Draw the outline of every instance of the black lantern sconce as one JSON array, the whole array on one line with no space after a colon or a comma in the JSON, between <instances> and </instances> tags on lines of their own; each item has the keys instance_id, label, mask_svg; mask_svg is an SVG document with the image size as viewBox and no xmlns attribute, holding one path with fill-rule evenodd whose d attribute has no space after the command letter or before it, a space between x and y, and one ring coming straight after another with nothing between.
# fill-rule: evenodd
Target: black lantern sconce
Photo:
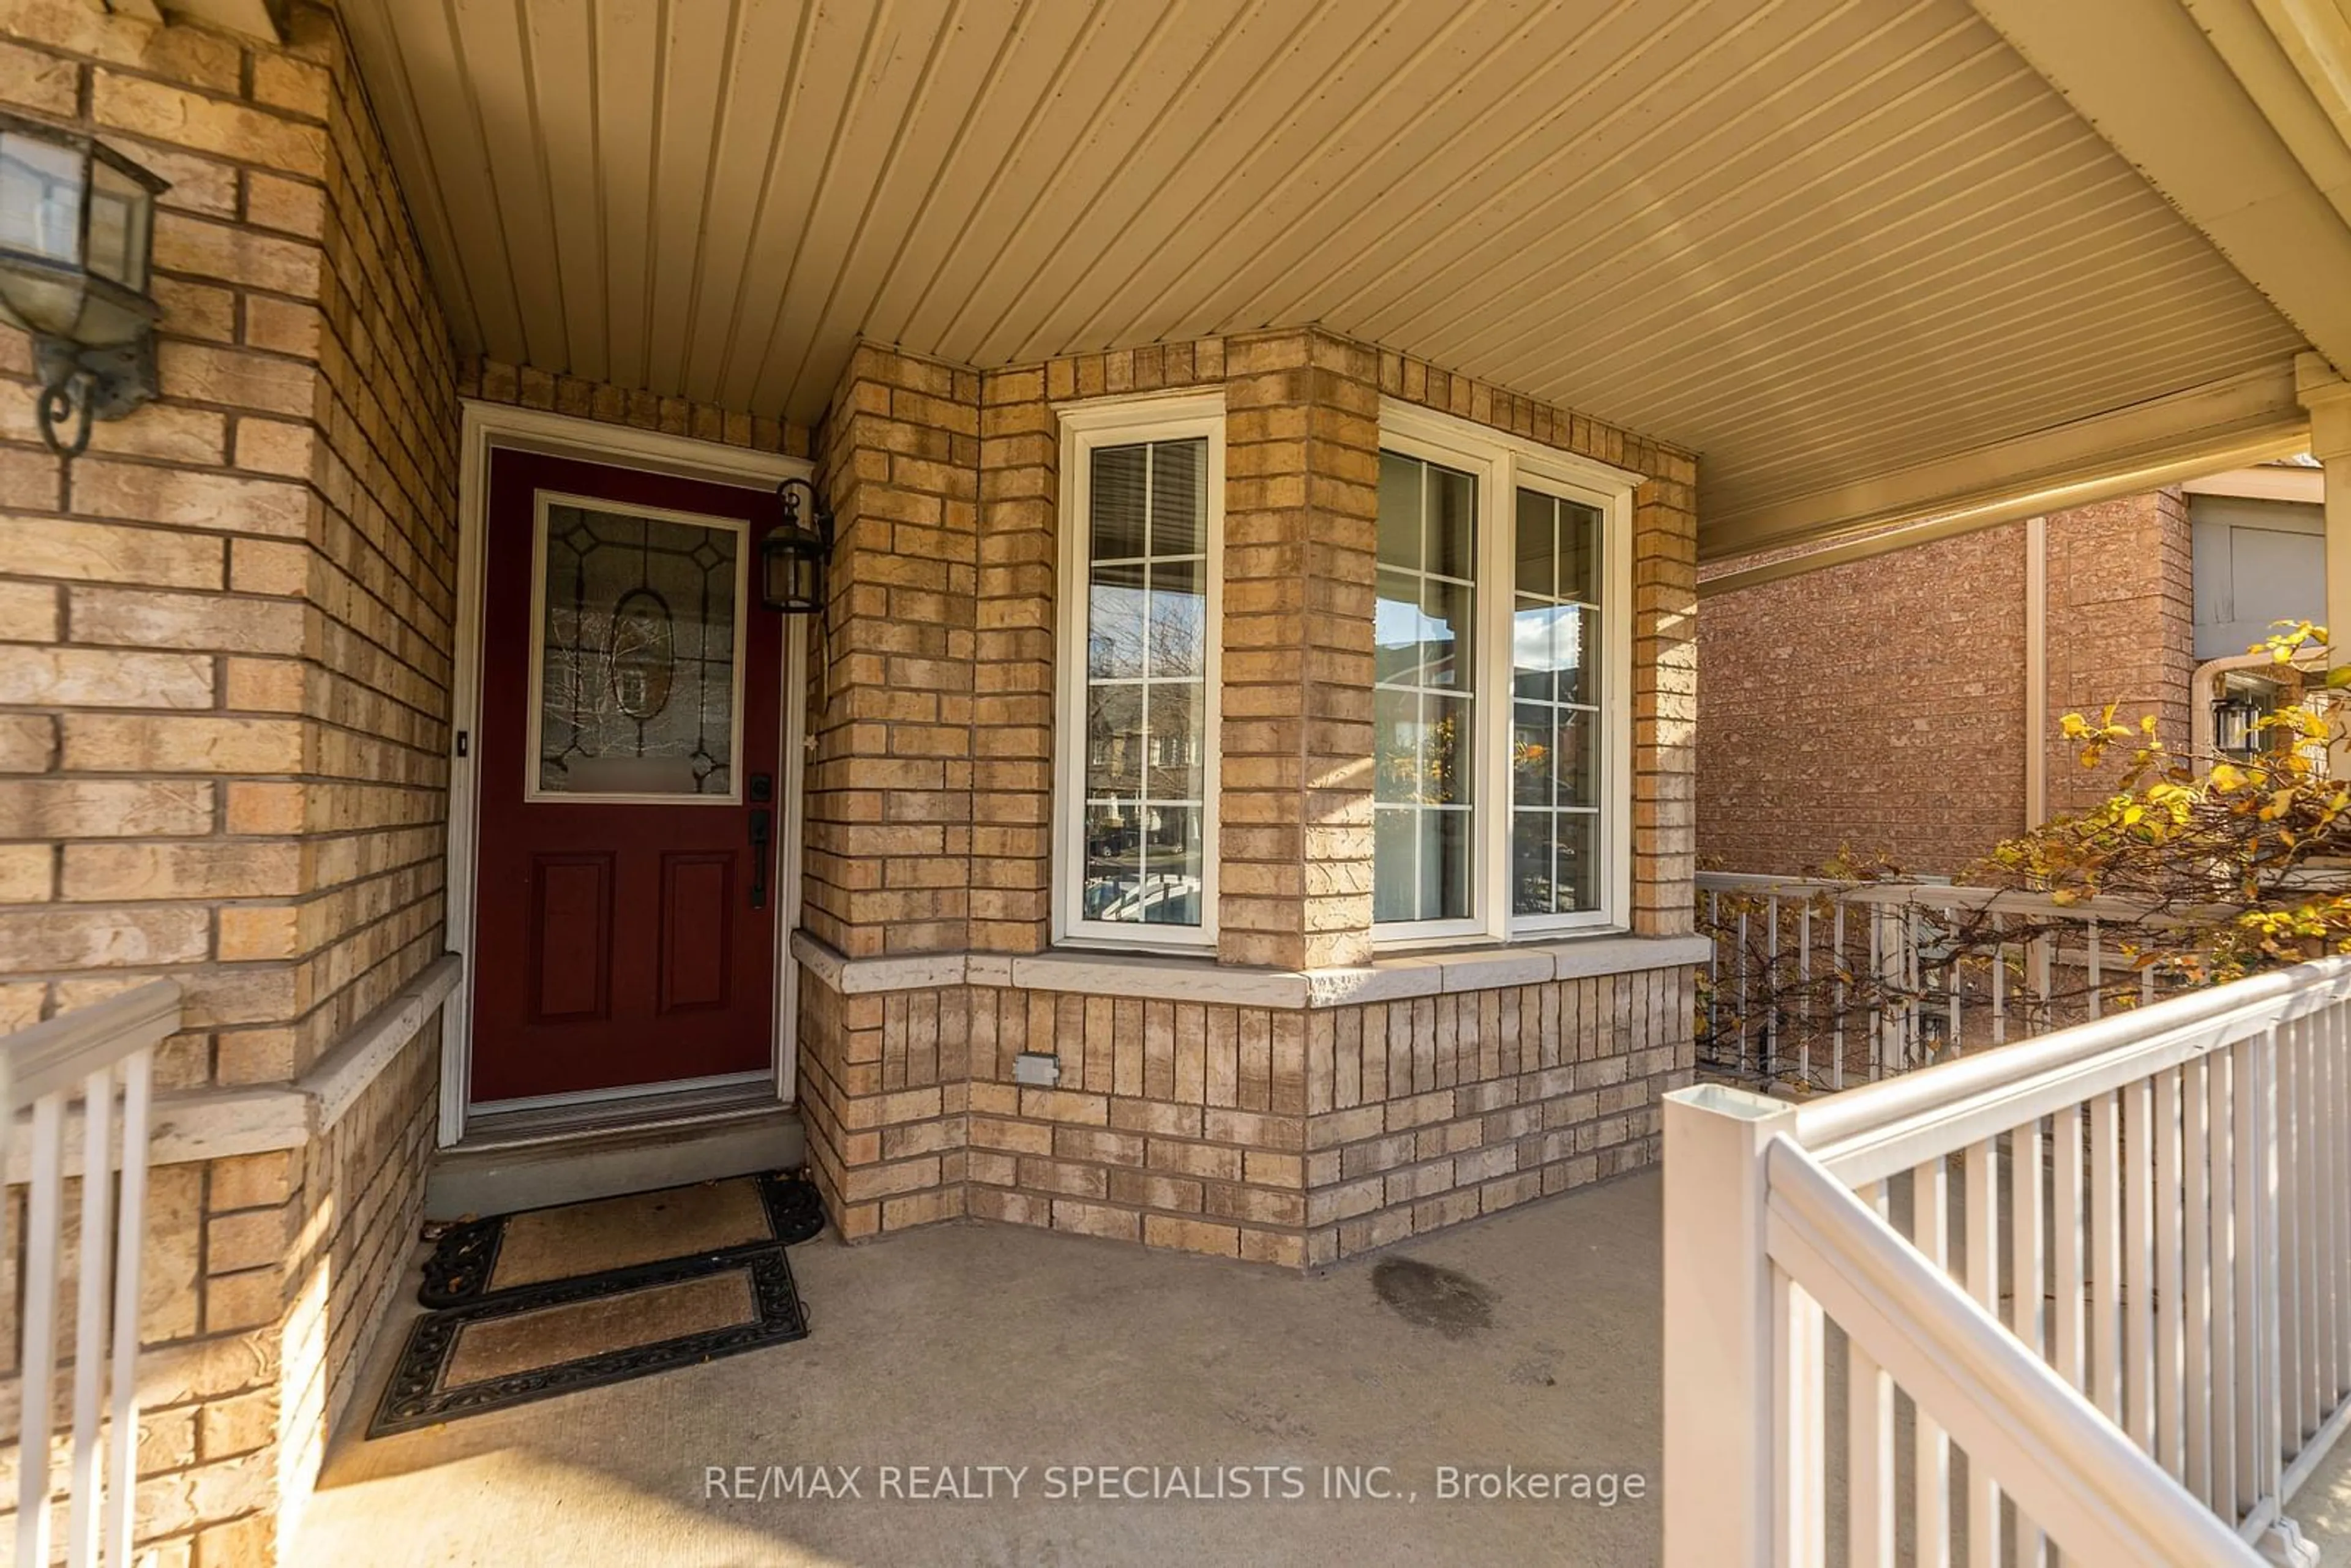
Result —
<instances>
[{"instance_id":1,"label":"black lantern sconce","mask_svg":"<svg viewBox=\"0 0 2351 1568\"><path fill-rule=\"evenodd\" d=\"M169 183L85 134L0 114L0 319L25 329L34 339L40 428L49 447L70 456L87 448L93 419L120 420L158 393L152 329L159 309L148 292L155 198ZM58 427L71 422L71 433L61 439Z\"/></svg>"},{"instance_id":2,"label":"black lantern sconce","mask_svg":"<svg viewBox=\"0 0 2351 1568\"><path fill-rule=\"evenodd\" d=\"M2242 692L2228 692L2212 704L2212 735L2215 750L2225 753L2246 755L2261 748L2259 724L2266 715L2259 703Z\"/></svg>"},{"instance_id":3,"label":"black lantern sconce","mask_svg":"<svg viewBox=\"0 0 2351 1568\"><path fill-rule=\"evenodd\" d=\"M767 608L789 614L820 613L824 606L825 575L834 541L833 518L812 483L801 478L787 478L777 488L782 517L761 545L762 600ZM800 517L805 504L809 521Z\"/></svg>"}]
</instances>

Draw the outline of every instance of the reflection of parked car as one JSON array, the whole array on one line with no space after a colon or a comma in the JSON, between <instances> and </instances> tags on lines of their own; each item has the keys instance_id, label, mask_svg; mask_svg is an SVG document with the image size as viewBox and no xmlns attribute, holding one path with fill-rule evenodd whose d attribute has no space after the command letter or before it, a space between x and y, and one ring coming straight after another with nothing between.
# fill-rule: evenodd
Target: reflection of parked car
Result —
<instances>
[{"instance_id":1,"label":"reflection of parked car","mask_svg":"<svg viewBox=\"0 0 2351 1568\"><path fill-rule=\"evenodd\" d=\"M1199 925L1201 883L1196 877L1181 875L1152 876L1139 888L1125 878L1090 880L1083 893L1089 918L1108 922L1187 925Z\"/></svg>"}]
</instances>

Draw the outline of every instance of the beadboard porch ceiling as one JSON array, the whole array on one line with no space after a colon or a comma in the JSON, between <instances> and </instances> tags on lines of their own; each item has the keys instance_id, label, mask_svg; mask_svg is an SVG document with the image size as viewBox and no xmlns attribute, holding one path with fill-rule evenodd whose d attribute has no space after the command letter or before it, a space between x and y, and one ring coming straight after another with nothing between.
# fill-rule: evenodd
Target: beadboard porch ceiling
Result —
<instances>
[{"instance_id":1,"label":"beadboard porch ceiling","mask_svg":"<svg viewBox=\"0 0 2351 1568\"><path fill-rule=\"evenodd\" d=\"M860 335L977 366L1311 320L1699 451L1703 550L1711 557L1819 538L2194 448L2226 467L2298 427L2292 361L2312 344L2351 364L2351 333L2263 248L2310 245L2209 209L2313 197L2351 254L2346 129L2340 0L345 0L357 49L460 338L495 358L810 422ZM2234 172L2183 194L2099 96L2183 75L2244 123L2199 131ZM2035 7L2118 30L2111 64L2033 36ZM2252 51L2287 68L2256 82L2215 38L2220 22L2254 31ZM2228 131L2249 134L2277 166L2247 167Z\"/></svg>"}]
</instances>

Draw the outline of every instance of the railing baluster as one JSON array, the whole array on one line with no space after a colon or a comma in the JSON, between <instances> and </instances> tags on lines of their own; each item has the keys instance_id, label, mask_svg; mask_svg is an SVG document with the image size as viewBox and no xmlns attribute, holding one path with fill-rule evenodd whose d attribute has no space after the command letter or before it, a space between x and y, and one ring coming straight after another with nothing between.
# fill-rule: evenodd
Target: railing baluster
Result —
<instances>
[{"instance_id":1,"label":"railing baluster","mask_svg":"<svg viewBox=\"0 0 2351 1568\"><path fill-rule=\"evenodd\" d=\"M2067 1383L2087 1395L2084 1232L2084 1112L2078 1103L2061 1108L2053 1118L2052 1243L2052 1287L2054 1301L2053 1346L2054 1366Z\"/></svg>"},{"instance_id":2,"label":"railing baluster","mask_svg":"<svg viewBox=\"0 0 2351 1568\"><path fill-rule=\"evenodd\" d=\"M132 1568L138 1466L139 1416L137 1365L141 1335L140 1315L153 1051L152 1046L131 1054L123 1063L122 1142L120 1216L117 1236L118 1266L113 1305L110 1472L117 1480L106 1499L105 1560L109 1568Z\"/></svg>"},{"instance_id":3,"label":"railing baluster","mask_svg":"<svg viewBox=\"0 0 2351 1568\"><path fill-rule=\"evenodd\" d=\"M49 1563L51 1533L50 1505L53 1495L50 1457L58 1326L57 1319L61 1245L64 1092L46 1093L35 1103L25 1244L26 1283L22 1322L20 1434L16 1563L38 1566Z\"/></svg>"},{"instance_id":4,"label":"railing baluster","mask_svg":"<svg viewBox=\"0 0 2351 1568\"><path fill-rule=\"evenodd\" d=\"M1804 1024L1799 1032L1799 1081L1809 1088L1812 1081L1812 1051L1813 1036L1816 1031L1817 1009L1812 990L1812 933L1813 907L1808 897L1799 909L1799 986L1803 1006Z\"/></svg>"},{"instance_id":5,"label":"railing baluster","mask_svg":"<svg viewBox=\"0 0 2351 1568\"><path fill-rule=\"evenodd\" d=\"M1782 1061L1779 999L1782 983L1781 969L1781 907L1779 896L1775 893L1767 899L1766 916L1769 925L1765 985L1769 1009L1764 1019L1766 1057L1764 1071L1767 1076L1775 1078L1781 1073Z\"/></svg>"},{"instance_id":6,"label":"railing baluster","mask_svg":"<svg viewBox=\"0 0 2351 1568\"><path fill-rule=\"evenodd\" d=\"M2197 1058L2181 1069L2182 1223L2181 1258L2183 1346L2181 1420L2184 1427L2183 1479L2188 1488L2209 1506L2213 1500L2211 1429L2213 1425L2211 1286L2214 1252L2211 1247L2210 1172L2212 1156L2208 1061Z\"/></svg>"},{"instance_id":7,"label":"railing baluster","mask_svg":"<svg viewBox=\"0 0 2351 1568\"><path fill-rule=\"evenodd\" d=\"M2113 1093L2101 1093L2089 1102L2091 1176L2088 1264L2093 1306L2091 1316L2089 1398L2111 1420L2122 1424L2121 1269L2123 1246L2120 1209L2121 1186L2117 1106Z\"/></svg>"},{"instance_id":8,"label":"railing baluster","mask_svg":"<svg viewBox=\"0 0 2351 1568\"><path fill-rule=\"evenodd\" d=\"M1819 1305L1791 1277L1775 1270L1773 1314L1775 1397L1782 1421L1775 1451L1777 1469L1775 1482L1782 1505L1781 1562L1791 1565L1822 1563L1825 1552L1824 1479L1825 1475L1823 1321Z\"/></svg>"},{"instance_id":9,"label":"railing baluster","mask_svg":"<svg viewBox=\"0 0 2351 1568\"><path fill-rule=\"evenodd\" d=\"M2087 921L2087 967L2090 1016L2095 1019L2103 1015L2103 969L2100 923L2095 916Z\"/></svg>"},{"instance_id":10,"label":"railing baluster","mask_svg":"<svg viewBox=\"0 0 2351 1568\"><path fill-rule=\"evenodd\" d=\"M2273 1305L2277 1316L2276 1366L2272 1393L2276 1404L2277 1440L2291 1451L2305 1430L2303 1409L2304 1347L2302 1335L2303 1304L2299 1176L2301 1163L2299 1104L2303 1091L2300 1071L2301 1020L2289 1020L2276 1030L2272 1054L2273 1063L2274 1231L2271 1266L2279 1283Z\"/></svg>"},{"instance_id":11,"label":"railing baluster","mask_svg":"<svg viewBox=\"0 0 2351 1568\"><path fill-rule=\"evenodd\" d=\"M1848 1338L1847 1428L1848 1559L1852 1568L1893 1568L1896 1561L1896 1521L1895 1406L1893 1382L1856 1340ZM1871 1183L1859 1193L1862 1199L1884 1216L1888 1201L1885 1183Z\"/></svg>"},{"instance_id":12,"label":"railing baluster","mask_svg":"<svg viewBox=\"0 0 2351 1568\"><path fill-rule=\"evenodd\" d=\"M2276 1442L2271 1363L2264 1353L2265 1322L2262 1301L2262 1251L2269 1242L2261 1216L2262 1197L2268 1185L2268 1131L2258 1104L2262 1097L2262 1060L2267 1042L2247 1040L2231 1047L2233 1243L2235 1432L2234 1518L2242 1519L2259 1500L2262 1468L2262 1449Z\"/></svg>"},{"instance_id":13,"label":"railing baluster","mask_svg":"<svg viewBox=\"0 0 2351 1568\"><path fill-rule=\"evenodd\" d=\"M85 1079L78 1298L74 1344L73 1457L68 1500L68 1563L75 1568L96 1568L103 1481L99 1408L107 1359L104 1353L110 1258L109 1226L112 1180L113 1071L110 1065Z\"/></svg>"},{"instance_id":14,"label":"railing baluster","mask_svg":"<svg viewBox=\"0 0 2351 1568\"><path fill-rule=\"evenodd\" d=\"M2245 1352L2238 1327L2239 1276L2242 1267L2237 1174L2241 1157L2238 1138L2242 1093L2236 1052L2224 1051L2207 1057L2210 1167L2211 1298L2212 1349L2210 1357L2212 1412L2210 1431L2212 1505L2231 1522L2241 1518L2240 1459L2249 1388L2243 1375Z\"/></svg>"},{"instance_id":15,"label":"railing baluster","mask_svg":"<svg viewBox=\"0 0 2351 1568\"><path fill-rule=\"evenodd\" d=\"M2006 977L2005 961L2006 943L1995 939L1991 956L1991 1034L1994 1045L2006 1044ZM2006 916L1995 915L1991 916L1992 927L1996 936L2007 929Z\"/></svg>"},{"instance_id":16,"label":"railing baluster","mask_svg":"<svg viewBox=\"0 0 2351 1568\"><path fill-rule=\"evenodd\" d=\"M1950 1447L1949 1437L1923 1405L1917 1409L1914 1428L1914 1478L1917 1542L1916 1559L1920 1568L1949 1568ZM1949 1225L1947 1166L1938 1156L1916 1167L1913 1172L1913 1244L1938 1270L1947 1266Z\"/></svg>"},{"instance_id":17,"label":"railing baluster","mask_svg":"<svg viewBox=\"0 0 2351 1568\"><path fill-rule=\"evenodd\" d=\"M1738 933L1738 1002L1735 1015L1739 1034L1738 1060L1740 1071L1744 1074L1750 1071L1752 1066L1749 1046L1750 1018L1752 999L1748 977L1749 914L1742 904L1739 915Z\"/></svg>"},{"instance_id":18,"label":"railing baluster","mask_svg":"<svg viewBox=\"0 0 2351 1568\"><path fill-rule=\"evenodd\" d=\"M1845 904L1840 901L1833 905L1833 944L1838 977L1835 986L1831 1089L1837 1092L1844 1088L1845 1051L1845 1015L1848 989L1844 976L1847 972L1847 957L1844 924Z\"/></svg>"},{"instance_id":19,"label":"railing baluster","mask_svg":"<svg viewBox=\"0 0 2351 1568\"><path fill-rule=\"evenodd\" d=\"M2124 1089L2124 1319L2122 1341L2125 1356L2124 1397L2126 1431L2150 1458L2156 1458L2156 1421L2153 1396L2154 1343L2154 1245L2150 1185L2152 1177L2152 1099L2150 1083L2141 1079Z\"/></svg>"},{"instance_id":20,"label":"railing baluster","mask_svg":"<svg viewBox=\"0 0 2351 1568\"><path fill-rule=\"evenodd\" d=\"M2184 1321L2182 1293L2183 1228L2180 1127L2180 1074L2177 1068L2164 1071L2154 1081L2153 1130L2154 1185L2154 1272L2152 1287L2155 1399L2154 1422L2158 1459L2175 1478L2184 1481L2187 1471L2182 1377Z\"/></svg>"},{"instance_id":21,"label":"railing baluster","mask_svg":"<svg viewBox=\"0 0 2351 1568\"><path fill-rule=\"evenodd\" d=\"M1967 1148L1965 1169L1966 1289L1987 1311L1997 1317L1999 1301L1998 1143L1989 1138ZM1996 1568L2001 1557L2001 1490L1980 1457L1971 1454L1967 1489L1970 1568Z\"/></svg>"},{"instance_id":22,"label":"railing baluster","mask_svg":"<svg viewBox=\"0 0 2351 1568\"><path fill-rule=\"evenodd\" d=\"M2044 1228L2043 1201L2043 1138L2038 1120L2022 1124L2011 1134L2011 1327L2023 1344L2036 1354L2043 1354ZM2018 1526L2018 1562L2024 1568L2036 1568L2047 1560L2047 1542L2042 1532L2020 1516Z\"/></svg>"}]
</instances>

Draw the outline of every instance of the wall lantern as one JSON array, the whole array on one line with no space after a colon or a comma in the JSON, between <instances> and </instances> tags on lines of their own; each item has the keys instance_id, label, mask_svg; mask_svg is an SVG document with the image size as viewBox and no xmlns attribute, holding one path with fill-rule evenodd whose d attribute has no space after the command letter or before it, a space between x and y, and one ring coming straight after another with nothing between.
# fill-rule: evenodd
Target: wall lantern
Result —
<instances>
[{"instance_id":1,"label":"wall lantern","mask_svg":"<svg viewBox=\"0 0 2351 1568\"><path fill-rule=\"evenodd\" d=\"M34 339L40 430L53 452L78 455L89 444L92 419L120 419L158 393L152 330L159 309L148 293L154 201L168 183L88 135L0 114L0 319L25 329ZM58 426L71 422L70 436L61 439Z\"/></svg>"},{"instance_id":2,"label":"wall lantern","mask_svg":"<svg viewBox=\"0 0 2351 1568\"><path fill-rule=\"evenodd\" d=\"M805 479L788 478L777 487L782 517L761 545L762 600L768 608L789 614L818 613L823 609L825 572L833 544L833 517L812 485ZM800 521L804 497L810 522Z\"/></svg>"},{"instance_id":3,"label":"wall lantern","mask_svg":"<svg viewBox=\"0 0 2351 1568\"><path fill-rule=\"evenodd\" d=\"M2215 749L2223 753L2244 754L2259 749L2258 725L2264 716L2262 707L2250 696L2241 693L2229 693L2212 704L2212 734Z\"/></svg>"}]
</instances>

